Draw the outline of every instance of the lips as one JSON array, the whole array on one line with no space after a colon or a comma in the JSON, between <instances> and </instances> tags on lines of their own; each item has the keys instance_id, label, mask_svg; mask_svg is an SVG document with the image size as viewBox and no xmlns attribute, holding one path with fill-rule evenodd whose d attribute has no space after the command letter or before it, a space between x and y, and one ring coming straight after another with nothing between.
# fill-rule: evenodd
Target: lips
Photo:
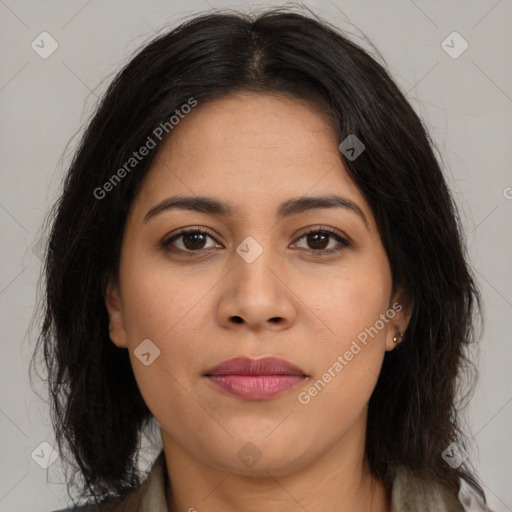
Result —
<instances>
[{"instance_id":1,"label":"lips","mask_svg":"<svg viewBox=\"0 0 512 512\"><path fill-rule=\"evenodd\" d=\"M205 373L206 376L231 375L298 375L305 376L305 372L296 366L283 359L272 357L266 357L258 359L253 359L245 357L237 357L223 362L212 368Z\"/></svg>"},{"instance_id":2,"label":"lips","mask_svg":"<svg viewBox=\"0 0 512 512\"><path fill-rule=\"evenodd\" d=\"M248 400L262 400L271 398L299 385L307 376L303 370L283 359L272 357L266 357L258 359L253 359L245 357L237 357L221 363L208 370L204 375L215 388L233 396Z\"/></svg>"}]
</instances>

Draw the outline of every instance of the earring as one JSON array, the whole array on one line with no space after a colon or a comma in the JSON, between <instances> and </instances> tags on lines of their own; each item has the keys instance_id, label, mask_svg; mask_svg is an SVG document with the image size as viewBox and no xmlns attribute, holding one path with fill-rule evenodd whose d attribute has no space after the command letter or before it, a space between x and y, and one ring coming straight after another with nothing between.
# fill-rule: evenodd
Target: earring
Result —
<instances>
[{"instance_id":1,"label":"earring","mask_svg":"<svg viewBox=\"0 0 512 512\"><path fill-rule=\"evenodd\" d=\"M399 327L395 325L395 329L396 333L393 339L393 341L396 345L397 344L401 343L405 334L406 333L400 333Z\"/></svg>"},{"instance_id":2,"label":"earring","mask_svg":"<svg viewBox=\"0 0 512 512\"><path fill-rule=\"evenodd\" d=\"M109 325L109 329L108 327L109 333L112 332L113 329L112 326Z\"/></svg>"}]
</instances>

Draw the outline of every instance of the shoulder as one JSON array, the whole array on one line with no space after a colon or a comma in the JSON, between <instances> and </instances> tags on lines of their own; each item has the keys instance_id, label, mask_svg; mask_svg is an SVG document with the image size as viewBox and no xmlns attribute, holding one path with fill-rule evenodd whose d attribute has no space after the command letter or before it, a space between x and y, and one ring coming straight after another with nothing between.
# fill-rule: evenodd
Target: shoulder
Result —
<instances>
[{"instance_id":1,"label":"shoulder","mask_svg":"<svg viewBox=\"0 0 512 512\"><path fill-rule=\"evenodd\" d=\"M121 501L119 500L113 501L109 499L99 504L92 503L70 506L66 508L53 511L51 512L135 512L139 510L140 500L140 493L141 487Z\"/></svg>"},{"instance_id":2,"label":"shoulder","mask_svg":"<svg viewBox=\"0 0 512 512\"><path fill-rule=\"evenodd\" d=\"M451 493L442 485L420 479L413 475L411 471L404 467L398 467L392 489L392 512L465 512L465 509L460 502L457 496Z\"/></svg>"},{"instance_id":3,"label":"shoulder","mask_svg":"<svg viewBox=\"0 0 512 512\"><path fill-rule=\"evenodd\" d=\"M63 509L56 510L51 512L91 512L95 511L97 512L98 508L93 505L80 505L82 506L71 507Z\"/></svg>"},{"instance_id":4,"label":"shoulder","mask_svg":"<svg viewBox=\"0 0 512 512\"><path fill-rule=\"evenodd\" d=\"M112 505L110 500L107 501L98 505L94 503L83 504L81 505L70 506L66 508L53 511L51 512L117 512L125 509L121 509ZM125 501L122 502L125 503Z\"/></svg>"},{"instance_id":5,"label":"shoulder","mask_svg":"<svg viewBox=\"0 0 512 512\"><path fill-rule=\"evenodd\" d=\"M85 504L53 511L54 512L143 512L167 512L167 508L165 500L165 459L163 449L157 457L145 479L137 489L122 500L110 498L98 505L94 504Z\"/></svg>"}]
</instances>

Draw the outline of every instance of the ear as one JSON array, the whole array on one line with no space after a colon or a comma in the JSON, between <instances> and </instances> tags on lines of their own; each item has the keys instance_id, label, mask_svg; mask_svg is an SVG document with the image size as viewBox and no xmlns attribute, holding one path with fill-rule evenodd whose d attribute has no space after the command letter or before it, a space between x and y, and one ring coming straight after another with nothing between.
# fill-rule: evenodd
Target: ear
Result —
<instances>
[{"instance_id":1,"label":"ear","mask_svg":"<svg viewBox=\"0 0 512 512\"><path fill-rule=\"evenodd\" d=\"M402 286L397 288L390 301L386 315L390 320L388 326L386 338L386 351L390 351L396 348L399 344L401 340L400 334L404 334L408 328L413 308L412 302ZM398 343L394 342L395 335L398 339Z\"/></svg>"},{"instance_id":2,"label":"ear","mask_svg":"<svg viewBox=\"0 0 512 512\"><path fill-rule=\"evenodd\" d=\"M108 313L110 330L109 335L112 342L119 348L127 348L127 338L123 318L119 284L111 277L109 277L107 282L104 299Z\"/></svg>"}]
</instances>

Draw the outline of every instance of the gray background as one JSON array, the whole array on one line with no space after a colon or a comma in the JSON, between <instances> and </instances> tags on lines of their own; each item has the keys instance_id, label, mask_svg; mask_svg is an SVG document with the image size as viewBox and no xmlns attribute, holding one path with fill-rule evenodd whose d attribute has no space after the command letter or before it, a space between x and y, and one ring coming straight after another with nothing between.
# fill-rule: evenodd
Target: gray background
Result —
<instances>
[{"instance_id":1,"label":"gray background","mask_svg":"<svg viewBox=\"0 0 512 512\"><path fill-rule=\"evenodd\" d=\"M47 469L40 468L31 455L44 442L54 445L46 404L32 391L28 378L28 362L34 345L35 331L29 331L41 264L37 249L42 221L58 193L62 176L76 143L75 135L91 115L96 101L112 77L139 45L167 26L174 26L185 16L214 7L250 8L280 3L247 3L155 0L143 2L114 0L46 1L0 0L0 99L1 119L0 226L2 242L2 264L0 270L1 365L0 378L0 511L47 511L63 506L68 502L59 458ZM494 511L512 511L511 469L512 447L510 436L512 421L512 352L510 336L512 329L512 241L510 225L512 210L511 140L512 116L512 69L510 64L512 0L422 1L418 0L368 1L315 1L304 2L319 14L350 33L355 41L371 49L361 38L358 28L376 45L398 83L426 124L440 149L446 172L464 223L471 260L483 294L486 322L478 360L480 379L464 419L473 445L469 457L479 471ZM449 56L440 43L455 30L470 44L467 50L456 59ZM58 42L58 49L45 60L30 45L45 30ZM454 51L460 48L461 41L454 40ZM152 452L149 448L146 466L150 463Z\"/></svg>"}]
</instances>

